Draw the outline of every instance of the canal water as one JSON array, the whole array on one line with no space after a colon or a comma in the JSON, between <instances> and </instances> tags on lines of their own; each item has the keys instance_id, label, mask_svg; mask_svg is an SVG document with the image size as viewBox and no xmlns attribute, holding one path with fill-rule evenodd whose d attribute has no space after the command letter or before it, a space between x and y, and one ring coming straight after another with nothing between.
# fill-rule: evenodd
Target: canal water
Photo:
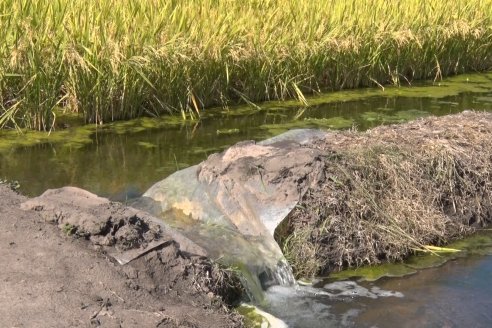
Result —
<instances>
[{"instance_id":1,"label":"canal water","mask_svg":"<svg viewBox=\"0 0 492 328\"><path fill-rule=\"evenodd\" d=\"M378 327L382 328L405 327L440 327L444 328L459 327L492 327L492 285L489 281L492 277L492 231L484 231L467 240L456 243L456 247L465 249L462 254L449 255L448 261L428 255L419 260L417 257L411 259L410 263L388 266L388 274L398 272L401 277L383 277L374 281L366 277L355 277L351 279L341 280L328 278L318 281L312 286L300 286L296 289L277 286L270 288L267 292L268 303L261 309L283 320L288 326L301 328L332 327ZM431 267L413 270L408 266L419 263L425 266L424 261ZM435 265L430 265L429 260L434 261Z\"/></svg>"},{"instance_id":2,"label":"canal water","mask_svg":"<svg viewBox=\"0 0 492 328\"><path fill-rule=\"evenodd\" d=\"M70 128L61 132L52 132L52 142L41 142L45 138L32 132L16 137L9 132L0 132L0 179L18 180L23 193L32 196L41 194L44 190L68 185L77 186L118 201L125 201L139 196L154 183L181 169L198 163L211 154L244 140L263 140L294 128L351 129L363 130L382 124L399 123L430 115L445 115L467 110L492 111L492 74L459 76L436 83L430 83L398 88L356 90L317 95L308 99L309 107L302 107L295 101L259 104L259 108L249 107L203 110L200 119L180 119L176 118L144 119L107 125L103 129L96 127ZM269 303L264 309L294 327L492 327L492 256L483 253L459 258L435 268L421 270L408 276L397 278L384 278L371 282L354 279L346 281L321 281L313 286L290 289L276 286L267 292Z\"/></svg>"}]
</instances>

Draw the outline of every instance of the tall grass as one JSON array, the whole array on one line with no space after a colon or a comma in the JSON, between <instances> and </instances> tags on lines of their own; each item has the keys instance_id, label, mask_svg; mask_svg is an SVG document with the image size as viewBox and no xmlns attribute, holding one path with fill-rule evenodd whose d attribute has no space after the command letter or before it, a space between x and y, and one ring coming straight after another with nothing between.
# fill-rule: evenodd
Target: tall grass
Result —
<instances>
[{"instance_id":1,"label":"tall grass","mask_svg":"<svg viewBox=\"0 0 492 328\"><path fill-rule=\"evenodd\" d=\"M413 0L337 0L315 1L287 0L190 0L186 1L170 0L123 1L117 0L2 0L0 4L0 126L18 126L39 129L50 129L56 121L56 108L83 114L87 122L99 123L145 115L157 115L174 112L199 114L206 106L294 97L303 100L306 93L374 85L406 83L415 79L436 78L449 74L490 69L492 65L492 0L421 1Z\"/></svg>"}]
</instances>

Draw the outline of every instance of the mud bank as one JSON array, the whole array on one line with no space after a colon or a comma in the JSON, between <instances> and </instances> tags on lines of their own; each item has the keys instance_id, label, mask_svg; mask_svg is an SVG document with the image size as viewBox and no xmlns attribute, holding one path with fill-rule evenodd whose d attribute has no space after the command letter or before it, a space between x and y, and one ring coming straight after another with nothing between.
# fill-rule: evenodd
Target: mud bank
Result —
<instances>
[{"instance_id":1,"label":"mud bank","mask_svg":"<svg viewBox=\"0 0 492 328\"><path fill-rule=\"evenodd\" d=\"M328 135L306 146L324 154L316 159L322 163L315 183L311 185L290 215L277 230L277 238L283 246L283 251L300 277L325 273L342 268L400 260L417 251L425 251L428 245L440 246L473 232L475 228L487 226L492 220L492 115L467 111L460 114L441 117L431 117L400 125L381 126L366 132L348 131Z\"/></svg>"},{"instance_id":2,"label":"mud bank","mask_svg":"<svg viewBox=\"0 0 492 328\"><path fill-rule=\"evenodd\" d=\"M0 183L0 279L1 283L0 302L0 326L7 327L242 327L242 320L240 316L230 311L223 300L223 296L231 297L231 286L225 284L227 272L220 270L193 248L193 243L179 242L171 234L133 210L77 189L51 194L51 198L28 200ZM126 265L119 264L116 259L125 260L133 259Z\"/></svg>"}]
</instances>

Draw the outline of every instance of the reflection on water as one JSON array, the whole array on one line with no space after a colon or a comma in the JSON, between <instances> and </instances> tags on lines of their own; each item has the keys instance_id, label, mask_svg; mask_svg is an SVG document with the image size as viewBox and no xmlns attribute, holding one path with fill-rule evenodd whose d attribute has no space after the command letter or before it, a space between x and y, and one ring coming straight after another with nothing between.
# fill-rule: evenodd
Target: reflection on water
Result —
<instances>
[{"instance_id":1,"label":"reflection on water","mask_svg":"<svg viewBox=\"0 0 492 328\"><path fill-rule=\"evenodd\" d=\"M200 162L212 154L242 140L262 140L279 134L293 128L321 128L344 129L354 127L363 130L382 124L397 123L432 114L441 115L460 112L465 109L492 110L492 93L486 91L479 93L467 93L441 98L432 98L432 94L417 97L385 96L365 98L354 101L328 103L306 108L276 107L260 110L246 109L237 111L210 113L198 122L183 122L179 124L174 123L159 129L133 129L141 132L125 133L102 133L91 136L91 142L83 147L58 144L46 144L0 152L0 178L6 177L19 181L23 192L29 195L38 195L48 188L53 188L69 185L81 187L100 195L108 196L121 201L138 196L155 182L161 180L175 171Z\"/></svg>"},{"instance_id":2,"label":"reflection on water","mask_svg":"<svg viewBox=\"0 0 492 328\"><path fill-rule=\"evenodd\" d=\"M397 290L406 296L398 301L385 299L372 300L368 299L360 301L358 305L363 310L355 321L355 326L360 327L457 327L492 327L492 285L489 281L492 277L492 257L469 257L450 262L439 268L427 269L407 278L387 279L376 284L384 289Z\"/></svg>"}]
</instances>

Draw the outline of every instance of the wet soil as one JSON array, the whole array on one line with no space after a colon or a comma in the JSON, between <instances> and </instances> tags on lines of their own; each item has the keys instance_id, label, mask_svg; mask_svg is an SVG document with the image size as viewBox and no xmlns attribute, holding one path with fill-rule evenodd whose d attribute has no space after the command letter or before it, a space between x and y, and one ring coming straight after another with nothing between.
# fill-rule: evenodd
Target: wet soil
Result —
<instances>
[{"instance_id":1,"label":"wet soil","mask_svg":"<svg viewBox=\"0 0 492 328\"><path fill-rule=\"evenodd\" d=\"M155 247L148 246L159 237L170 235L138 216L118 220L118 227L112 226L109 217L104 217L99 230L89 231L88 227L95 227L94 222L84 227L85 218L76 223L73 214L64 216L62 211L38 207L33 210L23 210L20 205L28 199L14 192L4 185L0 185L0 321L0 327L229 327L242 327L242 322L239 316L228 309L217 292L217 272L206 258L182 251L178 242L171 238ZM126 265L119 264L111 254L111 250L116 254L145 247L149 248ZM119 211L107 204L99 206L115 213ZM58 213L58 220L50 220L50 213ZM72 206L76 212L87 213L82 209ZM63 217L71 223L59 219Z\"/></svg>"}]
</instances>

